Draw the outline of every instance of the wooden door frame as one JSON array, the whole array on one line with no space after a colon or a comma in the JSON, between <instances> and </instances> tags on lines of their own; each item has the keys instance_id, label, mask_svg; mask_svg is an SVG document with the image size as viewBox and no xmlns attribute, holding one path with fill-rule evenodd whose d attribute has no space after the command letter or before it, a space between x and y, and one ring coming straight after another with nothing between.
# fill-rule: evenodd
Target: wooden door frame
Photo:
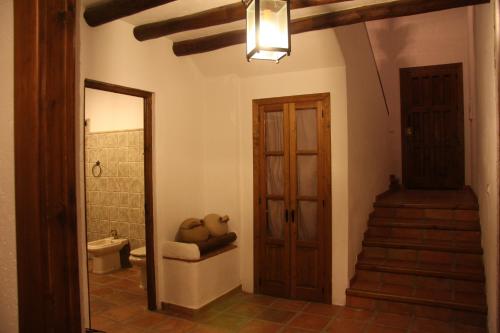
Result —
<instances>
[{"instance_id":1,"label":"wooden door frame","mask_svg":"<svg viewBox=\"0 0 500 333\"><path fill-rule=\"evenodd\" d=\"M458 101L461 114L459 125L458 127L459 131L459 140L461 141L462 149L462 168L463 172L462 177L462 186L465 186L465 135L464 137L465 129L465 123L464 118L465 114L464 105L464 95L463 72L463 63L450 63L448 64L441 64L426 66L420 66L400 68L400 118L401 130L402 176L402 184L406 186L408 177L407 172L407 154L405 142L406 137L405 133L406 131L405 107L403 97L403 91L404 89L402 80L403 74L407 71L417 69L433 69L456 68L459 75L458 81L461 88Z\"/></svg>"},{"instance_id":2,"label":"wooden door frame","mask_svg":"<svg viewBox=\"0 0 500 333\"><path fill-rule=\"evenodd\" d=\"M144 128L144 169L145 203L145 219L146 251L147 283L148 309L153 311L157 309L156 303L155 262L154 232L153 203L153 168L152 164L153 158L152 156L153 146L152 134L153 130L153 92L118 85L90 79L85 79L84 88L88 88L120 94L142 98L144 102L143 104Z\"/></svg>"},{"instance_id":3,"label":"wooden door frame","mask_svg":"<svg viewBox=\"0 0 500 333\"><path fill-rule=\"evenodd\" d=\"M326 249L325 258L326 282L325 289L325 303L332 303L332 209L331 168L331 120L330 93L320 93L318 94L312 94L260 99L253 100L252 105L253 149L253 212L254 216L253 221L253 230L254 234L253 239L254 289L255 293L261 292L259 283L260 273L260 254L261 230L260 226L262 217L260 215L259 203L262 178L259 173L260 153L260 143L259 139L261 136L259 124L259 106L265 104L280 104L316 101L322 100L323 104L324 118L323 122L327 129L323 133L323 141L325 145L319 148L325 150L324 168L328 171L325 186L325 212L326 216L325 225L326 230L325 237L325 245Z\"/></svg>"},{"instance_id":4,"label":"wooden door frame","mask_svg":"<svg viewBox=\"0 0 500 333\"><path fill-rule=\"evenodd\" d=\"M18 308L19 332L81 332L81 325L78 242L77 232L76 169L77 158L75 145L76 107L76 5L75 0L15 0L14 5L14 134L16 223Z\"/></svg>"},{"instance_id":5,"label":"wooden door frame","mask_svg":"<svg viewBox=\"0 0 500 333\"><path fill-rule=\"evenodd\" d=\"M495 47L494 49L496 66L496 74L497 94L498 121L497 125L499 130L500 128L500 5L493 3L492 5L493 9L495 15L495 39L494 43ZM500 327L500 261L497 261L497 311L496 315L497 327ZM498 205L497 210L500 210L500 181L497 188L498 200ZM500 232L498 232L497 242L498 254L499 259L500 257ZM498 157L497 160L497 177L500 176L500 162ZM497 227L500 231L500 214L498 214L497 219ZM497 145L498 155L500 158L500 139ZM500 138L500 133L500 131L497 134L497 138Z\"/></svg>"}]
</instances>

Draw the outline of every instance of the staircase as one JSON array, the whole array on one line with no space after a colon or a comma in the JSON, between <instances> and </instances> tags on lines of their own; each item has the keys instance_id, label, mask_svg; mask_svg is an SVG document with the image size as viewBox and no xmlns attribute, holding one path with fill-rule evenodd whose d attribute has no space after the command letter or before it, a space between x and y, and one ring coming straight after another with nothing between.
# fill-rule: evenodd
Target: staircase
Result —
<instances>
[{"instance_id":1,"label":"staircase","mask_svg":"<svg viewBox=\"0 0 500 333\"><path fill-rule=\"evenodd\" d=\"M349 306L382 311L414 315L414 316L478 326L485 326L487 309L485 304L483 264L477 201L472 191L408 191L402 190L388 193L378 197L369 220L363 243L363 249L358 258L355 275L347 292L347 302Z\"/></svg>"}]
</instances>

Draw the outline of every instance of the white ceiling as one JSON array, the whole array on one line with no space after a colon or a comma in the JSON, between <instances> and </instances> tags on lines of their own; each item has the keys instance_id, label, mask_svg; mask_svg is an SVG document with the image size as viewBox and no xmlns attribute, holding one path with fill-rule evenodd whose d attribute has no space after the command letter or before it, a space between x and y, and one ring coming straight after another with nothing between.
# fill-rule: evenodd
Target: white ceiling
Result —
<instances>
[{"instance_id":1,"label":"white ceiling","mask_svg":"<svg viewBox=\"0 0 500 333\"><path fill-rule=\"evenodd\" d=\"M160 21L191 14L233 3L238 2L237 0L178 0L167 4L153 8L122 19L135 26ZM328 12L343 10L355 7L379 3L391 2L396 0L351 0L339 3L298 9L292 11L292 19L316 15ZM239 29L245 29L245 21L241 20L227 24L201 29L184 32L168 36L172 41L177 41L201 37L213 34ZM84 7L101 2L103 0L82 0Z\"/></svg>"},{"instance_id":2,"label":"white ceiling","mask_svg":"<svg viewBox=\"0 0 500 333\"><path fill-rule=\"evenodd\" d=\"M286 72L292 72L331 67L345 66L344 57L336 36L334 29L324 29L326 30L308 32L291 36L292 52L290 57L286 57L281 60L279 64L268 61L259 61L247 62L245 54L245 44L240 44L210 52L203 53L190 56L193 62L204 75L210 77L231 74L236 74L241 77L276 74ZM294 45L300 45L300 47L294 47Z\"/></svg>"}]
</instances>

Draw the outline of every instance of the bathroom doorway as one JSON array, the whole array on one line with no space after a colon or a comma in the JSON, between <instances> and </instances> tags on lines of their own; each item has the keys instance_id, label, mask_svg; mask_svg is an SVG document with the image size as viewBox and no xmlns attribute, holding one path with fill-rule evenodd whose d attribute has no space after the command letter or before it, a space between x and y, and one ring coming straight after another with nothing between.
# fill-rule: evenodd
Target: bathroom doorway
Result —
<instances>
[{"instance_id":1,"label":"bathroom doorway","mask_svg":"<svg viewBox=\"0 0 500 333\"><path fill-rule=\"evenodd\" d=\"M137 312L156 309L152 199L152 101L153 93L135 89L87 79L85 80L84 107L85 202L89 295L90 328L105 331L109 317L120 322L120 316Z\"/></svg>"}]
</instances>

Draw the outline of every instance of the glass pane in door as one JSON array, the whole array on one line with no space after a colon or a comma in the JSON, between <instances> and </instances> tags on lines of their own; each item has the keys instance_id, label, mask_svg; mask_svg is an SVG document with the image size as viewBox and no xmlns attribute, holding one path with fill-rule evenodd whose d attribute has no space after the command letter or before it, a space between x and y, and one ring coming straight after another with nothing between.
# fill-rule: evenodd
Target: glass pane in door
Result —
<instances>
[{"instance_id":1,"label":"glass pane in door","mask_svg":"<svg viewBox=\"0 0 500 333\"><path fill-rule=\"evenodd\" d=\"M283 239L283 230L284 216L285 206L283 200L267 200L267 234L269 238Z\"/></svg>"},{"instance_id":2,"label":"glass pane in door","mask_svg":"<svg viewBox=\"0 0 500 333\"><path fill-rule=\"evenodd\" d=\"M265 132L266 152L281 152L284 150L283 137L283 122L284 124L283 116L283 112L265 112Z\"/></svg>"},{"instance_id":3,"label":"glass pane in door","mask_svg":"<svg viewBox=\"0 0 500 333\"><path fill-rule=\"evenodd\" d=\"M317 196L318 190L318 159L316 155L297 155L297 174L298 196Z\"/></svg>"},{"instance_id":4,"label":"glass pane in door","mask_svg":"<svg viewBox=\"0 0 500 333\"><path fill-rule=\"evenodd\" d=\"M266 174L267 182L267 195L275 195L284 196L284 180L283 169L284 171L283 160L284 160L283 156L268 156L266 159L267 167Z\"/></svg>"},{"instance_id":5,"label":"glass pane in door","mask_svg":"<svg viewBox=\"0 0 500 333\"><path fill-rule=\"evenodd\" d=\"M298 239L302 241L311 241L316 240L317 233L318 215L318 209L316 201L299 201L298 208Z\"/></svg>"},{"instance_id":6,"label":"glass pane in door","mask_svg":"<svg viewBox=\"0 0 500 333\"><path fill-rule=\"evenodd\" d=\"M296 112L297 143L297 151L316 151L318 146L317 123L316 115L317 111L316 109L297 109Z\"/></svg>"}]
</instances>

